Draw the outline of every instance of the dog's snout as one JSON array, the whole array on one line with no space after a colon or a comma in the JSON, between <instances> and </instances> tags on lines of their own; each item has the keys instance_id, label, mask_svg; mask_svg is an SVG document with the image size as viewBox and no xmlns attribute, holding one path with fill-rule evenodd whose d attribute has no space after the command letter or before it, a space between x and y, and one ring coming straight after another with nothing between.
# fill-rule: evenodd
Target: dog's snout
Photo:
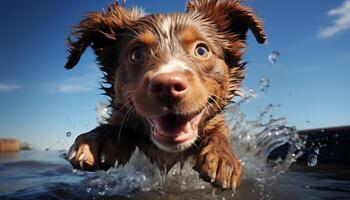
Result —
<instances>
[{"instance_id":1,"label":"dog's snout","mask_svg":"<svg viewBox=\"0 0 350 200\"><path fill-rule=\"evenodd\" d=\"M161 98L166 97L170 98L170 100L179 100L183 99L186 95L188 90L189 85L187 77L182 73L180 72L173 72L169 73L165 73L159 74L152 78L150 81L149 89L152 94L157 96Z\"/></svg>"}]
</instances>

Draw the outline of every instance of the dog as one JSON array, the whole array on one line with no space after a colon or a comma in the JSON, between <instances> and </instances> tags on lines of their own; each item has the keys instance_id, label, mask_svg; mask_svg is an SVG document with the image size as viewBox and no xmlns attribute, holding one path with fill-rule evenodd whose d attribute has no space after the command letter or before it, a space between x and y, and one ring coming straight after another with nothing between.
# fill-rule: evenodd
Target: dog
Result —
<instances>
[{"instance_id":1,"label":"dog","mask_svg":"<svg viewBox=\"0 0 350 200\"><path fill-rule=\"evenodd\" d=\"M140 9L134 8L127 9L116 2L111 4L106 11L88 13L82 21L75 26L68 40L69 55L65 68L70 69L77 65L82 54L89 46L93 49L105 79L102 88L110 99L111 112L107 123L77 137L69 152L69 160L74 168L91 171L126 165L136 148L161 170L167 172L179 161L182 165L187 159L192 158L194 168L202 179L222 189L233 189L239 186L242 173L242 166L232 151L228 127L222 112L232 99L240 94L239 90L244 76L245 62L240 61L246 44L247 30L251 30L258 43L264 43L266 39L261 20L249 9L236 0L190 0L187 4L187 11L183 13L155 14L145 15Z\"/></svg>"}]
</instances>

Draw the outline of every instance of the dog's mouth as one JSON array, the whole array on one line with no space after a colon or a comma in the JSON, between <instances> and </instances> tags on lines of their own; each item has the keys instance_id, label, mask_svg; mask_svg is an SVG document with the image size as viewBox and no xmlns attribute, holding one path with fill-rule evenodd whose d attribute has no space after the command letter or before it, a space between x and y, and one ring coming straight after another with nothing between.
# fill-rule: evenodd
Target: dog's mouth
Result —
<instances>
[{"instance_id":1,"label":"dog's mouth","mask_svg":"<svg viewBox=\"0 0 350 200\"><path fill-rule=\"evenodd\" d=\"M195 141L197 137L198 133L198 126L202 118L204 112L203 111L195 113L183 115L181 114L172 114L172 113L155 117L150 118L149 121L152 127L151 136L152 140L159 146L169 146L180 145L184 143L191 143Z\"/></svg>"}]
</instances>

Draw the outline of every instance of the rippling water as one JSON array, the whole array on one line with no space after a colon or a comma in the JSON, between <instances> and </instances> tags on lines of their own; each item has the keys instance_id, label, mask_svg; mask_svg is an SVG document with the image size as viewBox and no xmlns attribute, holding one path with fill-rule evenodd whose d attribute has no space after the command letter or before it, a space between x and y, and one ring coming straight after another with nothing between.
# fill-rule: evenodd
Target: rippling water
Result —
<instances>
[{"instance_id":1,"label":"rippling water","mask_svg":"<svg viewBox=\"0 0 350 200\"><path fill-rule=\"evenodd\" d=\"M146 177L154 172L142 172L142 166L127 167L119 171L109 172L109 176L105 172L89 173L85 174L73 173L70 165L59 156L60 152L28 151L23 151L17 154L0 154L0 199L124 199L128 198L133 199L232 199L232 192L215 190L198 179L196 175L180 174L174 170L164 179L159 179L158 182L153 182L157 177ZM241 188L234 195L236 199L282 199L286 200L293 199L350 199L350 170L348 166L336 165L318 165L315 167L309 167L304 163L293 165L286 173L279 176L275 179L264 182L264 190L261 194L261 188L254 177L244 177ZM147 188L147 186L154 186L154 188Z\"/></svg>"},{"instance_id":2,"label":"rippling water","mask_svg":"<svg viewBox=\"0 0 350 200\"><path fill-rule=\"evenodd\" d=\"M202 181L192 167L191 161L187 162L182 169L177 165L165 176L141 154L136 153L125 167L91 173L73 170L69 163L63 159L64 151L24 151L12 154L0 154L0 199L153 199L240 199L244 200L269 199L281 199L285 200L304 199L350 199L350 170L349 166L317 164L318 149L313 149L307 161L296 164L297 159L306 151L310 152L309 148L304 150L305 142L298 135L295 127L288 127L285 118L274 118L268 115L277 106L270 104L260 112L256 120L247 120L244 114L240 112L240 106L256 95L254 91L247 90L243 99L226 110L226 116L230 126L233 148L244 167L244 173L241 186L238 191L221 191ZM283 145L288 145L288 150L283 155L273 159L269 159L270 152Z\"/></svg>"}]
</instances>

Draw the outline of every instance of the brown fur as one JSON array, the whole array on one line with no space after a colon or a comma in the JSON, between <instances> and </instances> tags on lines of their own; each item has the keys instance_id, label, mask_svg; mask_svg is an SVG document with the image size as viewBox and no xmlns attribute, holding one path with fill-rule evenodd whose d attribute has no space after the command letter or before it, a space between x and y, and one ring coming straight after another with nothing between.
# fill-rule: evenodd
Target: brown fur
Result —
<instances>
[{"instance_id":1,"label":"brown fur","mask_svg":"<svg viewBox=\"0 0 350 200\"><path fill-rule=\"evenodd\" d=\"M239 92L240 85L244 77L244 64L241 59L248 29L252 30L258 42L262 44L266 40L261 23L251 10L245 7L235 0L191 0L187 6L187 13L160 14L145 16L136 9L127 10L116 3L112 4L106 12L95 12L87 14L86 18L78 24L72 34L77 40L68 39L69 55L66 68L70 69L74 67L87 47L91 46L104 73L107 86L102 84L102 88L111 99L110 104L112 111L108 123L78 137L69 152L71 162L74 167L87 170L106 169L118 162L117 166L126 164L137 147L142 152L162 170L168 171L177 162L184 163L189 157L193 157L195 161L194 169L198 171L203 179L223 188L234 188L239 185L242 169L240 164L233 154L229 140L229 131L223 116L222 111ZM148 118L169 113L178 114L182 116L193 115L199 116L202 111L203 115L198 126L198 135L194 143L175 152L163 150L153 142L150 137L152 126L147 122ZM190 70L184 70L181 75L188 83L188 90L184 98L174 101L160 99L149 91L149 85L158 74L162 66L169 64L174 57L177 65L187 66ZM131 53L135 49L139 50L146 59L138 60L132 60ZM197 56L196 51L200 45L208 50L206 56Z\"/></svg>"}]
</instances>

